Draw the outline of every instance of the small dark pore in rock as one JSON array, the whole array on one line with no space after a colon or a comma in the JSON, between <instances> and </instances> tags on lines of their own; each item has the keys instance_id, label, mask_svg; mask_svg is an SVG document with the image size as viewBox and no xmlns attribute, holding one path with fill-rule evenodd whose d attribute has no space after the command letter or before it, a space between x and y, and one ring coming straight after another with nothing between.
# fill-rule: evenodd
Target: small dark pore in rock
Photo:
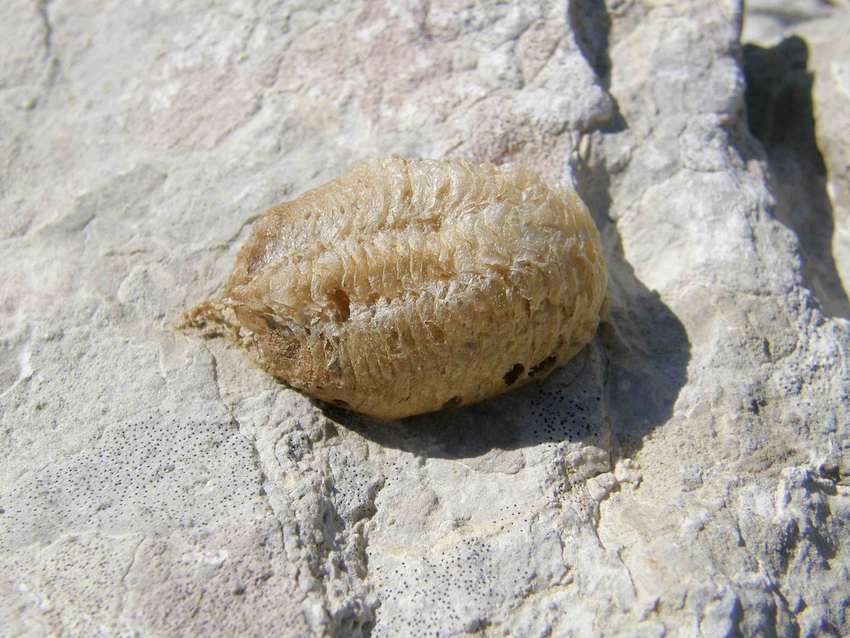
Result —
<instances>
[{"instance_id":1,"label":"small dark pore in rock","mask_svg":"<svg viewBox=\"0 0 850 638\"><path fill-rule=\"evenodd\" d=\"M504 382L509 386L516 382L525 369L522 364L516 363L504 376Z\"/></svg>"},{"instance_id":2,"label":"small dark pore in rock","mask_svg":"<svg viewBox=\"0 0 850 638\"><path fill-rule=\"evenodd\" d=\"M350 405L345 401L341 399L334 399L333 402L334 405L347 409L349 409Z\"/></svg>"}]
</instances>

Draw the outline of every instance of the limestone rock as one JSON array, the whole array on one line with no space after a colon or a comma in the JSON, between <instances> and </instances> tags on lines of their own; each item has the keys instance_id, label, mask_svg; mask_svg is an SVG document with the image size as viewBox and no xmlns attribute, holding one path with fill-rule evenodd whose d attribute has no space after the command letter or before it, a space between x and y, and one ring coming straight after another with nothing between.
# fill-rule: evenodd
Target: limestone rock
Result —
<instances>
[{"instance_id":1,"label":"limestone rock","mask_svg":"<svg viewBox=\"0 0 850 638\"><path fill-rule=\"evenodd\" d=\"M472 1L247 3L29 3L15 0L0 7L0 354L0 626L7 635L523 635L845 635L850 632L848 447L850 440L850 325L825 295L800 219L778 191L772 149L749 133L740 4L732 0L679 3L569 1L492 3ZM525 163L554 181L572 182L600 226L609 268L610 313L593 342L547 381L473 406L386 424L317 406L258 371L235 350L214 340L199 346L170 329L184 307L218 292L255 215L326 180L360 157L394 155Z\"/></svg>"}]
</instances>

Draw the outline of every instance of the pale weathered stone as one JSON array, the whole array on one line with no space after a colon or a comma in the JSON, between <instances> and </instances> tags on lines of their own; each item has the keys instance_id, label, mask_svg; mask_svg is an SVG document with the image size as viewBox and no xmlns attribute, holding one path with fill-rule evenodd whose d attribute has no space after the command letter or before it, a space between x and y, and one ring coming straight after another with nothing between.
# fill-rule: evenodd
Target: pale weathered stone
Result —
<instances>
[{"instance_id":1,"label":"pale weathered stone","mask_svg":"<svg viewBox=\"0 0 850 638\"><path fill-rule=\"evenodd\" d=\"M0 8L0 406L0 626L7 635L522 635L839 635L848 634L849 325L839 312L826 311L800 254L797 226L781 218L770 153L748 131L740 43L741 6L734 1L644 2L497 3L450 0L436 2L80 3L55 0L45 3L11 2ZM254 215L337 174L357 158L392 154L526 163L552 180L571 180L601 226L610 271L611 311L592 344L546 381L471 407L385 424L319 406L281 386L221 342L193 343L170 328L186 306L219 291Z\"/></svg>"},{"instance_id":2,"label":"pale weathered stone","mask_svg":"<svg viewBox=\"0 0 850 638\"><path fill-rule=\"evenodd\" d=\"M797 30L801 25L809 21L825 18L835 19L837 9L850 9L849 0L748 0L742 36L743 42L754 42L764 45L775 45L786 36L789 31Z\"/></svg>"}]
</instances>

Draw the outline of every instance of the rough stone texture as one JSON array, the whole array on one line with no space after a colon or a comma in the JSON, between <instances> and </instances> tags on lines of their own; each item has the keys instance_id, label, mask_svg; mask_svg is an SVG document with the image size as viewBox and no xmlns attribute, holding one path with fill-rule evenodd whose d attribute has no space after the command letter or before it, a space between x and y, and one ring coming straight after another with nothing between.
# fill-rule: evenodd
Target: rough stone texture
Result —
<instances>
[{"instance_id":1,"label":"rough stone texture","mask_svg":"<svg viewBox=\"0 0 850 638\"><path fill-rule=\"evenodd\" d=\"M812 278L822 271L776 185L771 152L748 133L739 6L732 0L687 2L533 2L98 3L12 1L0 5L0 440L0 629L3 635L618 635L845 635L850 632L849 327ZM473 407L383 425L320 406L278 385L221 342L192 342L171 329L181 310L221 289L253 214L335 175L355 157L392 154L526 162L553 180L572 180L595 214L606 244L612 294L610 316L589 348L548 381Z\"/></svg>"}]
</instances>

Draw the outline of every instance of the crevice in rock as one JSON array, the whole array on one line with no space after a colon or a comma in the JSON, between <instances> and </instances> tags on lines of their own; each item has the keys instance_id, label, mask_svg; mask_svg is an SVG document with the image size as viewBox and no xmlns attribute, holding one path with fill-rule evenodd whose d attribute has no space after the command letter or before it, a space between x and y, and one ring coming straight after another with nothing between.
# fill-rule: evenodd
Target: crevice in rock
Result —
<instances>
[{"instance_id":1,"label":"crevice in rock","mask_svg":"<svg viewBox=\"0 0 850 638\"><path fill-rule=\"evenodd\" d=\"M385 483L384 479L362 483L347 473L369 473L374 471L346 460L345 445L340 442L332 422L320 424L326 432L319 438L311 438L309 446L300 448L297 454L284 455L282 472L300 474L303 479L296 499L283 495L291 509L287 519L300 522L295 531L301 549L295 559L312 584L316 604L322 607L321 630L324 635L353 636L369 636L374 628L375 611L380 604L368 576L368 540L366 527L377 510L375 502ZM340 450L341 454L334 463L335 452Z\"/></svg>"},{"instance_id":2,"label":"crevice in rock","mask_svg":"<svg viewBox=\"0 0 850 638\"><path fill-rule=\"evenodd\" d=\"M226 411L230 419L231 425L237 429L240 435L248 441L251 455L258 475L260 484L258 493L266 507L267 511L275 522L283 545L285 540L284 526L285 516L274 507L266 486L270 483L268 475L263 464L255 436L244 429L235 414L234 407L224 399L219 378L217 358L208 345L203 342L199 344L203 347L210 357L212 378L217 393L218 399Z\"/></svg>"},{"instance_id":3,"label":"crevice in rock","mask_svg":"<svg viewBox=\"0 0 850 638\"><path fill-rule=\"evenodd\" d=\"M44 58L48 66L47 79L47 85L48 89L54 86L58 77L59 71L59 60L54 50L54 29L52 21L50 17L49 8L50 0L37 0L36 4L36 8L44 30L42 45L44 49Z\"/></svg>"},{"instance_id":4,"label":"crevice in rock","mask_svg":"<svg viewBox=\"0 0 850 638\"><path fill-rule=\"evenodd\" d=\"M49 14L48 5L50 0L37 0L36 7L44 29L43 44L45 51L45 58L51 58L53 55L53 26Z\"/></svg>"},{"instance_id":5,"label":"crevice in rock","mask_svg":"<svg viewBox=\"0 0 850 638\"><path fill-rule=\"evenodd\" d=\"M141 547L146 539L144 536L135 546L133 550L130 562L122 575L120 580L123 591L121 605L118 615L119 619L123 617L126 610L130 593L130 589L127 583L127 579L138 561Z\"/></svg>"},{"instance_id":6,"label":"crevice in rock","mask_svg":"<svg viewBox=\"0 0 850 638\"><path fill-rule=\"evenodd\" d=\"M588 132L597 130L609 133L621 132L627 125L621 113L615 96L610 92L612 61L610 55L610 36L612 24L610 15L605 3L597 0L570 0L567 9L567 21L574 36L576 45L607 94L613 111L598 121L589 123Z\"/></svg>"},{"instance_id":7,"label":"crevice in rock","mask_svg":"<svg viewBox=\"0 0 850 638\"><path fill-rule=\"evenodd\" d=\"M583 56L596 74L606 90L610 88L611 59L609 53L609 37L611 29L611 20L604 2L597 0L570 0L567 10L568 22L575 36L576 42Z\"/></svg>"},{"instance_id":8,"label":"crevice in rock","mask_svg":"<svg viewBox=\"0 0 850 638\"><path fill-rule=\"evenodd\" d=\"M812 72L808 70L809 45L800 36L790 36L772 48L764 48L751 44L744 45L742 63L746 78L747 123L751 134L761 142L766 152L768 175L768 188L776 200L771 213L798 238L803 268L804 284L813 294L826 315L850 318L850 301L841 281L832 251L832 241L835 228L834 210L827 190L827 168L817 144L812 90L814 79Z\"/></svg>"},{"instance_id":9,"label":"crevice in rock","mask_svg":"<svg viewBox=\"0 0 850 638\"><path fill-rule=\"evenodd\" d=\"M307 536L303 540L310 549L306 560L307 566L321 589L321 601L327 615L328 626L324 628L330 635L349 636L370 636L375 622L375 610L380 604L374 596L373 584L368 581L367 541L364 532L365 525L375 512L374 501L384 484L379 484L375 490L370 491L367 505L359 509L354 520L346 520L336 507L332 495L337 489L329 476L324 475L319 480L315 497L315 524L322 538L311 541ZM362 539L362 543L358 545L358 538Z\"/></svg>"},{"instance_id":10,"label":"crevice in rock","mask_svg":"<svg viewBox=\"0 0 850 638\"><path fill-rule=\"evenodd\" d=\"M207 353L210 359L212 380L216 389L217 397L219 401L225 409L231 419L233 424L237 426L240 425L234 414L233 406L224 400L220 384L218 370L218 362L217 358L208 345L201 340L200 345Z\"/></svg>"}]
</instances>

